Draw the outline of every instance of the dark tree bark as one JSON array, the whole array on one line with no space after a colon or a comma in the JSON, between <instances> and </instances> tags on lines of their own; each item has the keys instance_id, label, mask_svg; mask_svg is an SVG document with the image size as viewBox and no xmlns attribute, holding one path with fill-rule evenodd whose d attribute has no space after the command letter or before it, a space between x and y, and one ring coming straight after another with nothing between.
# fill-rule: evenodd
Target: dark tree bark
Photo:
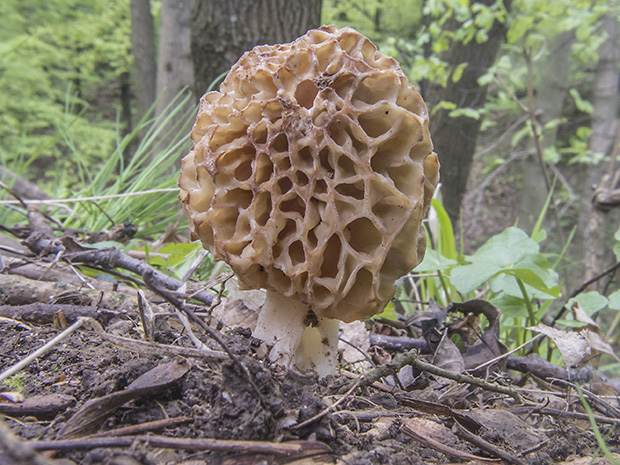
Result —
<instances>
[{"instance_id":1,"label":"dark tree bark","mask_svg":"<svg viewBox=\"0 0 620 465\"><path fill-rule=\"evenodd\" d=\"M437 111L431 119L430 128L435 148L441 163L441 175L443 203L453 223L458 220L460 207L465 191L476 147L476 141L482 120L463 116L453 118L449 116L450 110L443 109ZM444 58L449 65L450 72L463 63L468 63L464 70L461 79L456 82L449 78L446 87L431 87L427 101L431 110L440 101L452 102L459 108L467 108L480 109L485 105L487 86L480 86L478 80L494 62L498 50L505 37L506 28L504 24L496 21L488 32L488 41L479 44L475 39L466 44L454 42ZM451 20L446 25L447 30L457 30L461 25L455 20ZM481 0L480 3L491 6L496 0ZM511 0L504 0L505 8L510 10Z\"/></svg>"},{"instance_id":2,"label":"dark tree bark","mask_svg":"<svg viewBox=\"0 0 620 465\"><path fill-rule=\"evenodd\" d=\"M128 72L123 72L120 76L120 87L121 117L123 123L123 134L129 134L133 131L131 104L131 80Z\"/></svg>"},{"instance_id":3,"label":"dark tree bark","mask_svg":"<svg viewBox=\"0 0 620 465\"><path fill-rule=\"evenodd\" d=\"M132 27L131 39L134 59L133 66L133 78L136 96L137 98L138 118L141 118L148 110L155 100L156 86L155 40L153 19L150 8L150 0L130 0L130 7Z\"/></svg>"},{"instance_id":4,"label":"dark tree bark","mask_svg":"<svg viewBox=\"0 0 620 465\"><path fill-rule=\"evenodd\" d=\"M259 44L269 44L289 42L302 35L308 30L319 26L322 0L196 0L192 11L191 48L194 71L195 95L200 97L218 76L229 69L244 52Z\"/></svg>"}]
</instances>

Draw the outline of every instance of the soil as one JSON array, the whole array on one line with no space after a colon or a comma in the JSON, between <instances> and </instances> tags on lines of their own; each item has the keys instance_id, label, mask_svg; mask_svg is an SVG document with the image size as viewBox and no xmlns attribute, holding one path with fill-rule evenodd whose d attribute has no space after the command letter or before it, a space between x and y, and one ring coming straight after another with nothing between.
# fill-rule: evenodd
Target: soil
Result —
<instances>
[{"instance_id":1,"label":"soil","mask_svg":"<svg viewBox=\"0 0 620 465\"><path fill-rule=\"evenodd\" d=\"M459 395L450 395L448 391L459 386L430 380L423 389L406 392L393 387L388 393L373 386L353 391L336 408L305 426L297 428L298 424L314 417L343 396L338 392L350 380L342 374L319 381L314 375L272 368L265 360L259 343L246 328L220 329L220 334L232 356L220 361L149 354L126 350L106 340L93 330L79 330L32 363L2 386L2 392L20 390L27 400L46 394L70 400L68 408L57 411L31 409L27 415L7 414L6 423L24 441L59 439L73 417L91 401L132 389L130 384L150 370L175 362L174 367L185 367L168 382L163 375L157 378L166 387L156 386L105 414L93 432L114 434L116 428L181 418L181 423L150 430L150 434L176 438L209 438L285 444L291 441L303 441L304 445L320 443L329 447L311 459L293 461L299 458L257 453L238 443L222 450L189 450L155 447L146 442L137 442L129 447L99 447L87 450L75 448L49 453L51 463L74 464L223 464L304 463L395 464L450 463L456 461L472 461L467 455L455 456L454 452L492 458L490 453L456 435L459 427L450 415L433 414L403 405L402 397L432 401L433 405L456 404L480 426L474 434L514 457L514 463L536 464L557 463L576 457L593 457L599 449L588 422L537 414L534 408L518 416L510 412L513 402L461 384ZM57 335L62 329L51 324L0 320L1 373ZM173 314L159 318L154 342L191 347L190 342ZM104 322L104 331L139 339L138 318L125 314ZM620 434L608 425L599 425L610 450L620 452ZM197 331L197 335L214 350L221 350L217 343ZM451 447L449 454L434 442ZM409 430L422 435L414 439ZM79 431L75 437L84 439Z\"/></svg>"}]
</instances>

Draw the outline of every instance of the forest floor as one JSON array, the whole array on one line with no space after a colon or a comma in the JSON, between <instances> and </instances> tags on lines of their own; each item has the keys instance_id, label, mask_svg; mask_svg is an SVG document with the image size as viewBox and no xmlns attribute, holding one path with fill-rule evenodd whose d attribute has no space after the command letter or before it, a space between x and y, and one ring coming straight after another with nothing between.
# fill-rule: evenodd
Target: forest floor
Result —
<instances>
[{"instance_id":1,"label":"forest floor","mask_svg":"<svg viewBox=\"0 0 620 465\"><path fill-rule=\"evenodd\" d=\"M0 464L108 464L112 465L163 464L431 464L496 462L514 464L609 464L620 461L620 381L606 378L589 363L569 370L552 365L539 357L510 355L499 339L497 309L482 301L454 304L447 309L432 308L396 322L378 321L348 325L341 334L342 363L337 375L320 380L313 374L284 370L267 362L267 349L251 336L260 294L245 295L231 291L227 297L205 289L205 283L194 282L183 292L175 291L177 284L139 258L113 249L93 249L69 236L52 235L33 215L30 228L15 232L27 239L22 243L0 234L0 381ZM579 383L593 412L588 415L574 386ZM459 350L449 339L456 334L467 344ZM82 272L86 269L98 271L97 279ZM121 280L119 270L134 277ZM489 325L479 323L483 314ZM46 345L47 352L35 353Z\"/></svg>"}]
</instances>

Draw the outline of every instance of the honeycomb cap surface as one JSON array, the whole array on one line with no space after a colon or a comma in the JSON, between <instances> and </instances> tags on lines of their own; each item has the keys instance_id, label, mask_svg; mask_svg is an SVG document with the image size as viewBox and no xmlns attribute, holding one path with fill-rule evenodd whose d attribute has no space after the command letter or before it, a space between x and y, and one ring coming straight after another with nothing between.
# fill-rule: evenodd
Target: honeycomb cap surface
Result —
<instances>
[{"instance_id":1,"label":"honeycomb cap surface","mask_svg":"<svg viewBox=\"0 0 620 465\"><path fill-rule=\"evenodd\" d=\"M192 133L193 147L184 160L179 182L181 200L189 219L192 238L200 240L216 259L226 261L246 288L266 288L309 304L318 316L349 321L368 317L381 311L394 294L394 282L422 261L426 245L422 222L438 181L439 164L430 139L427 110L421 96L411 87L396 61L379 52L369 39L352 29L323 26L288 44L258 46L241 56L217 91L204 94Z\"/></svg>"}]
</instances>

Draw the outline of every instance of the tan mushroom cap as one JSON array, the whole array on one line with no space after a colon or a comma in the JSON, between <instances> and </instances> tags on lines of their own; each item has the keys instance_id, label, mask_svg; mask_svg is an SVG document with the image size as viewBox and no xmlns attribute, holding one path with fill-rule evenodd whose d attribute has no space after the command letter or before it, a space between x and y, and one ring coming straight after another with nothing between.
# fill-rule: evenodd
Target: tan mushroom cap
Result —
<instances>
[{"instance_id":1,"label":"tan mushroom cap","mask_svg":"<svg viewBox=\"0 0 620 465\"><path fill-rule=\"evenodd\" d=\"M265 288L308 304L318 316L349 321L365 318L381 311L394 294L394 282L421 262L426 246L424 229L420 226L438 181L439 164L428 132L428 114L421 96L411 87L396 61L378 52L370 40L354 30L331 25L316 29L288 44L256 47L239 58L218 90L204 94L192 133L194 146L183 162L180 197L190 221L190 230L217 259L226 261L246 288Z\"/></svg>"}]
</instances>

